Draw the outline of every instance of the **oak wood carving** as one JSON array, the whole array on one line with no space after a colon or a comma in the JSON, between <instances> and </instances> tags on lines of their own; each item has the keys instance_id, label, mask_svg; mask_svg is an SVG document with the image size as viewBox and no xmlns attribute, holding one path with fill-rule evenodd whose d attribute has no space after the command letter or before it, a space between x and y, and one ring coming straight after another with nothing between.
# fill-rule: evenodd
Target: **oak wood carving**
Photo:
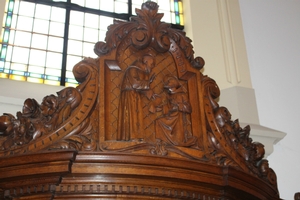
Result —
<instances>
[{"instance_id":1,"label":"oak wood carving","mask_svg":"<svg viewBox=\"0 0 300 200\"><path fill-rule=\"evenodd\" d=\"M76 88L66 88L58 92L44 97L41 103L29 98L25 100L23 110L15 115L3 114L0 119L0 199L112 199L122 198L133 199L280 199L277 187L276 175L264 157L264 147L261 143L253 142L250 136L250 126L240 127L238 120L232 120L231 115L227 108L219 105L216 101L220 94L220 90L214 80L198 71L204 66L204 60L200 57L195 58L191 41L182 31L171 29L169 24L160 21L164 14L157 13L158 5L153 2L145 2L140 9L136 9L137 16L132 17L129 22L115 21L108 29L105 42L96 42L94 50L98 58L86 58L74 66L73 72L80 85Z\"/></svg>"}]
</instances>

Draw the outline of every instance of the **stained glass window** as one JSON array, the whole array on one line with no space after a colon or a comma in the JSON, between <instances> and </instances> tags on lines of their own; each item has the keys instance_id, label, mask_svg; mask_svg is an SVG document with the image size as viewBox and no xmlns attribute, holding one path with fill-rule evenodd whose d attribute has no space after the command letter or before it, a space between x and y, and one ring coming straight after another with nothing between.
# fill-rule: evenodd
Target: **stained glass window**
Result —
<instances>
[{"instance_id":1,"label":"stained glass window","mask_svg":"<svg viewBox=\"0 0 300 200\"><path fill-rule=\"evenodd\" d=\"M85 57L96 57L93 51L94 45L97 41L104 41L108 25L112 24L114 19L127 20L135 13L135 8L140 8L142 3L147 0L44 0L6 0L6 4L2 29L0 39L0 77L3 78L55 85L75 86L77 83L73 75L72 70L73 66ZM182 0L152 0L158 3L159 7L159 12L164 13L163 22L171 23L174 28L183 29Z\"/></svg>"}]
</instances>

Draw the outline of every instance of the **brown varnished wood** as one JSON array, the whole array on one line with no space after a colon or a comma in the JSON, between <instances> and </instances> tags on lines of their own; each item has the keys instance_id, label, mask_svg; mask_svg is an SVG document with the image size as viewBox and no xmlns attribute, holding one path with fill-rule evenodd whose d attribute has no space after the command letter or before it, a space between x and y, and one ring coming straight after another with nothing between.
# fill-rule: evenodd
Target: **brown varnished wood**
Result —
<instances>
[{"instance_id":1,"label":"brown varnished wood","mask_svg":"<svg viewBox=\"0 0 300 200\"><path fill-rule=\"evenodd\" d=\"M75 88L66 88L53 95L47 95L41 103L29 98L25 100L23 110L15 115L3 114L0 119L0 198L9 199L219 199L266 199L279 199L276 176L264 157L264 147L261 143L253 142L250 136L250 126L240 127L238 120L232 120L228 109L215 101L220 95L220 91L214 80L198 71L204 66L204 60L200 57L195 58L191 41L182 31L171 29L169 24L160 21L164 14L157 13L158 5L153 2L145 2L140 9L136 10L137 16L132 17L129 22L116 21L108 29L105 41L96 42L94 50L98 58L86 58L74 66L73 72L76 79L80 84Z\"/></svg>"}]
</instances>

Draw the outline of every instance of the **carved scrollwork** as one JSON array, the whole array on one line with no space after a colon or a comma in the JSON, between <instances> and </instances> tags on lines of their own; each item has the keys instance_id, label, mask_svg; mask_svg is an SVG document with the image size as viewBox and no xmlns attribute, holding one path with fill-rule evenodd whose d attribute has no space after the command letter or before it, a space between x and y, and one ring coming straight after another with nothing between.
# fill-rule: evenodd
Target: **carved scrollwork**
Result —
<instances>
[{"instance_id":1,"label":"carved scrollwork","mask_svg":"<svg viewBox=\"0 0 300 200\"><path fill-rule=\"evenodd\" d=\"M191 63L194 68L201 69L205 63L202 57L198 57L194 58L194 54L193 47L191 43L191 39L186 36L185 32L177 30L171 28L170 24L165 23L160 21L163 16L163 13L158 13L158 5L154 2L148 1L142 4L142 9L136 9L137 16L130 17L130 22L126 22L115 20L113 25L109 26L106 36L105 43L100 41L96 43L94 47L94 51L97 55L101 56L107 54L118 46L123 39L128 36L130 39L132 44L136 49L141 50L150 47L154 48L156 51L161 53L166 52L170 49L171 41L172 39L180 47L185 54L185 56Z\"/></svg>"}]
</instances>

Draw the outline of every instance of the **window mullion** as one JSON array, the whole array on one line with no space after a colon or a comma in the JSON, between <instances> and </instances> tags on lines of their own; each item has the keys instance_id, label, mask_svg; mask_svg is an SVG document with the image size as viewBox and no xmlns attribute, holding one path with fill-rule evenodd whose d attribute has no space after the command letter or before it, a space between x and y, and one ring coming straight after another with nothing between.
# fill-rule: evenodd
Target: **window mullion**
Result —
<instances>
[{"instance_id":1,"label":"window mullion","mask_svg":"<svg viewBox=\"0 0 300 200\"><path fill-rule=\"evenodd\" d=\"M68 42L69 32L70 14L70 8L66 8L65 25L64 39L63 50L62 65L61 74L60 85L63 86L65 85L66 81L66 72L67 60Z\"/></svg>"}]
</instances>

